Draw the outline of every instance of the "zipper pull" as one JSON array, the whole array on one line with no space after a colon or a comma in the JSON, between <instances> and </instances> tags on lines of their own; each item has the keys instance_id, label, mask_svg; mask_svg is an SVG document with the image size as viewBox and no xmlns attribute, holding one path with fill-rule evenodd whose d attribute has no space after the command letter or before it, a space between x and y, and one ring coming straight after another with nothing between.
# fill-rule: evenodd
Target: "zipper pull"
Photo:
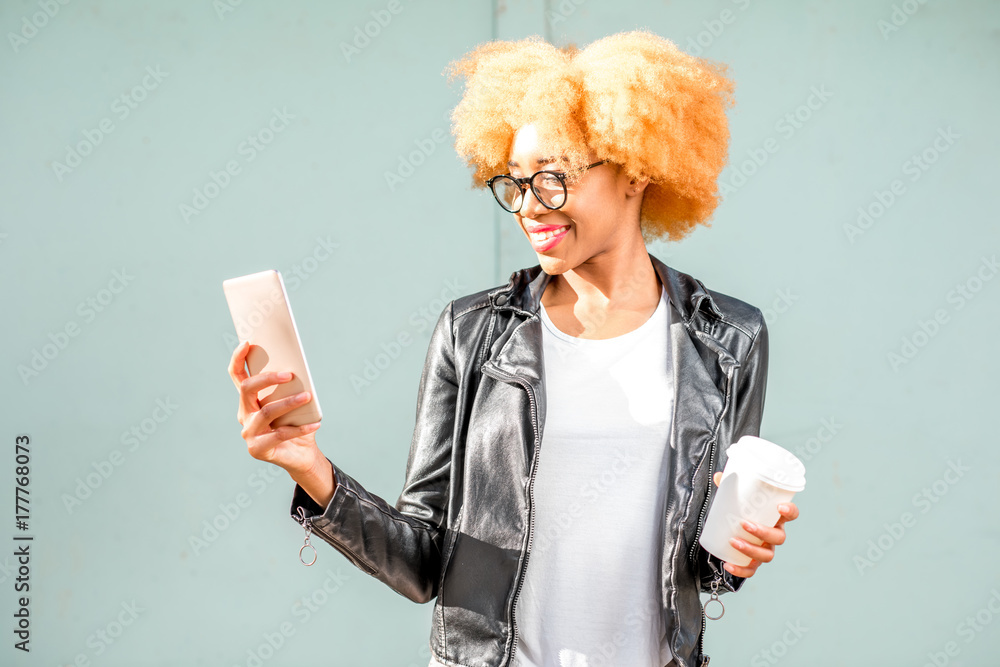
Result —
<instances>
[{"instance_id":1,"label":"zipper pull","mask_svg":"<svg viewBox=\"0 0 1000 667\"><path fill-rule=\"evenodd\" d=\"M719 598L718 590L722 577L719 572L715 572L713 580L711 584L711 592L709 600L705 602L703 609L706 618L713 620L721 619L725 612L724 604L722 602ZM720 609L717 616L713 616L709 614L708 609L709 605L713 602L718 604Z\"/></svg>"},{"instance_id":2,"label":"zipper pull","mask_svg":"<svg viewBox=\"0 0 1000 667\"><path fill-rule=\"evenodd\" d=\"M318 558L318 554L315 548L310 542L311 530L311 522L306 519L303 508L299 505L298 510L300 524L304 527L305 533L304 543L299 552L299 559L303 565L310 566L314 564ZM303 556L307 549L312 550L312 560L307 563Z\"/></svg>"}]
</instances>

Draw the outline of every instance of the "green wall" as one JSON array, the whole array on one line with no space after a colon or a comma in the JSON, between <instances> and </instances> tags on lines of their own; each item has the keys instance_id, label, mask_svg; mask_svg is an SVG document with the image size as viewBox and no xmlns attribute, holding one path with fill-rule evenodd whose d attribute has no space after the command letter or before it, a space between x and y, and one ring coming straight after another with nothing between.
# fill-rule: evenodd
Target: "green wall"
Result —
<instances>
[{"instance_id":1,"label":"green wall","mask_svg":"<svg viewBox=\"0 0 1000 667\"><path fill-rule=\"evenodd\" d=\"M317 437L325 453L372 491L394 502L402 483L419 379L431 327L448 299L505 282L511 271L537 263L527 244L453 152L447 118L460 93L441 73L447 64L485 40L537 35L581 45L622 29L649 28L693 52L729 63L737 83L730 162L722 178L726 195L711 224L679 244L656 244L650 252L717 289L767 309L772 359L762 435L802 454L809 481L786 544L727 604L725 619L709 624L705 648L716 665L993 665L1000 650L997 495L1000 485L995 430L1000 312L996 186L1000 5L985 1L754 1L664 2L577 0L466 2L126 2L2 0L0 57L0 350L0 496L5 498L0 549L0 665L253 665L250 655L282 628L293 633L264 665L426 665L431 605L413 605L321 543L315 568L297 562L303 531L288 515L292 484L284 473L247 456L236 418L236 393L225 369L235 341L220 281L271 267L284 272L326 416ZM14 650L17 564L15 536L30 535L30 654ZM30 436L30 529L15 529L15 437ZM392 358L367 385L353 381L387 349ZM362 48L343 48L379 16L384 23Z\"/></svg>"}]
</instances>

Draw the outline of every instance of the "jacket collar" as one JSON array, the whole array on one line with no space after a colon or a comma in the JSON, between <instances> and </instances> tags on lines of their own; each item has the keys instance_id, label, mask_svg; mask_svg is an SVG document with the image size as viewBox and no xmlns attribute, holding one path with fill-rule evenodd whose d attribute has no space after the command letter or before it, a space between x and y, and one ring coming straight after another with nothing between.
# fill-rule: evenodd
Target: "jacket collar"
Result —
<instances>
[{"instance_id":1,"label":"jacket collar","mask_svg":"<svg viewBox=\"0 0 1000 667\"><path fill-rule=\"evenodd\" d=\"M685 461L679 465L675 457L671 458L672 474L693 469L707 452L709 439L724 409L725 397L713 378L710 367L716 364L727 373L738 363L691 319L701 310L708 310L721 317L718 306L700 281L666 265L653 256L649 255L673 307L669 332L671 353L669 362L673 379L673 407L670 445ZM536 399L539 424L545 424L546 398L543 377L544 364L540 352L543 345L542 325L537 315L541 295L551 277L536 266L513 273L509 284L488 294L494 309L517 311L527 319L513 327L497 353L483 363L482 370L505 381L526 384ZM532 457L536 443L526 442L528 455Z\"/></svg>"},{"instance_id":2,"label":"jacket collar","mask_svg":"<svg viewBox=\"0 0 1000 667\"><path fill-rule=\"evenodd\" d=\"M685 323L689 323L694 314L704 307L711 311L717 317L721 317L721 312L712 297L700 281L665 264L650 253L648 256L666 290L669 301L676 309ZM539 265L513 272L507 285L489 293L489 298L494 309L509 309L521 311L529 315L537 313L540 308L541 296L552 276L542 271Z\"/></svg>"}]
</instances>

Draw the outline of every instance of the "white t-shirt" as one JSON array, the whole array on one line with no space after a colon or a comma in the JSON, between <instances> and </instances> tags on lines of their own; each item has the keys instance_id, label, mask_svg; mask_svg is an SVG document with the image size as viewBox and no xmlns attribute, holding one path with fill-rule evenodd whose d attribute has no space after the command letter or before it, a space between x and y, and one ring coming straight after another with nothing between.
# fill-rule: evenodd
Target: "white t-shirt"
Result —
<instances>
[{"instance_id":1,"label":"white t-shirt","mask_svg":"<svg viewBox=\"0 0 1000 667\"><path fill-rule=\"evenodd\" d=\"M632 332L607 340L578 339L557 329L542 306L546 412L533 489L534 524L530 555L515 610L518 640L514 663L515 667L662 667L672 659L660 609L660 568L673 396L668 347L669 301L661 287L661 299L652 317ZM433 657L429 667L439 667Z\"/></svg>"}]
</instances>

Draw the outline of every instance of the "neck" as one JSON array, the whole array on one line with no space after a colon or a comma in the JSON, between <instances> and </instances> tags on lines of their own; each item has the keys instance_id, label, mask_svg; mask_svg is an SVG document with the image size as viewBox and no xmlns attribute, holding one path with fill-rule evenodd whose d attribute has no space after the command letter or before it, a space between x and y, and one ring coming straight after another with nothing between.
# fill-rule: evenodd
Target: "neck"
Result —
<instances>
[{"instance_id":1,"label":"neck","mask_svg":"<svg viewBox=\"0 0 1000 667\"><path fill-rule=\"evenodd\" d=\"M571 270L553 277L543 295L543 302L547 307L569 302L581 302L616 308L627 308L659 300L661 287L657 274L644 244L620 247L613 251L595 256Z\"/></svg>"}]
</instances>

